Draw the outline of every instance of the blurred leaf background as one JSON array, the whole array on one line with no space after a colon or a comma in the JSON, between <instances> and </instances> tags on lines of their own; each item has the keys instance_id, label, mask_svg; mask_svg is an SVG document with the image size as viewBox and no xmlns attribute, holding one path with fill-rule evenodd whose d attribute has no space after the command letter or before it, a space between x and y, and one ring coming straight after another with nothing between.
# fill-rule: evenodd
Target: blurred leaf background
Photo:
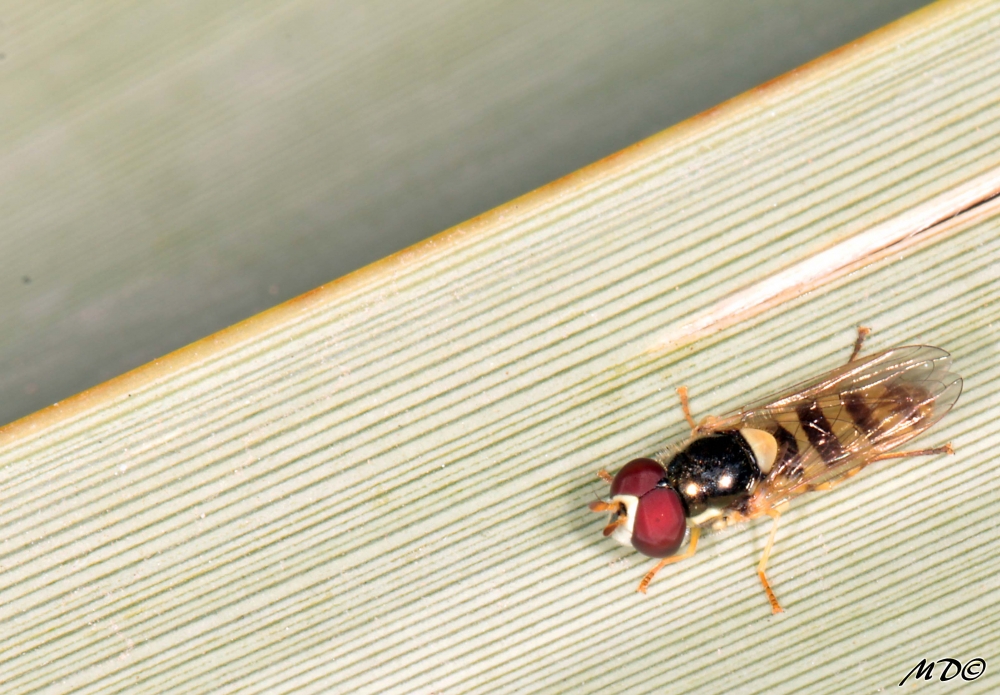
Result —
<instances>
[{"instance_id":1,"label":"blurred leaf background","mask_svg":"<svg viewBox=\"0 0 1000 695\"><path fill-rule=\"evenodd\" d=\"M0 326L0 424L21 417L331 280L529 191L832 50L924 4L921 0L835 0L609 2L585 0L549 2L247 2L187 0L165 4L101 2L0 2Z\"/></svg>"}]
</instances>

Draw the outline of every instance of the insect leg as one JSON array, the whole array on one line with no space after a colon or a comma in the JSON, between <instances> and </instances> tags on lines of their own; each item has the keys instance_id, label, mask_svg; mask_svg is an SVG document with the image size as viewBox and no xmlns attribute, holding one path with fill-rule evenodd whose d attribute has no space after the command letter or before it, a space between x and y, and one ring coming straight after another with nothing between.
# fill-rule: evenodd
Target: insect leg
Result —
<instances>
[{"instance_id":1,"label":"insect leg","mask_svg":"<svg viewBox=\"0 0 1000 695\"><path fill-rule=\"evenodd\" d=\"M868 463L881 460L917 456L925 456L945 454L950 455L955 454L951 442L941 447L927 449L902 452L893 452L880 454L869 459ZM807 487L807 491L829 491L843 482L859 473L865 466L859 466L848 471L839 479L816 484L812 484Z\"/></svg>"},{"instance_id":2,"label":"insect leg","mask_svg":"<svg viewBox=\"0 0 1000 695\"><path fill-rule=\"evenodd\" d=\"M605 469L600 469L597 474L599 478L605 482L610 485L613 483L613 477Z\"/></svg>"},{"instance_id":3,"label":"insect leg","mask_svg":"<svg viewBox=\"0 0 1000 695\"><path fill-rule=\"evenodd\" d=\"M675 389L680 399L683 413L686 420L691 428L692 437L700 433L711 431L718 419L713 416L706 416L700 423L696 423L691 413L687 388L682 386Z\"/></svg>"},{"instance_id":4,"label":"insect leg","mask_svg":"<svg viewBox=\"0 0 1000 695\"><path fill-rule=\"evenodd\" d=\"M839 479L816 484L810 484L807 488L808 491L828 491L861 472L865 466L858 466L848 471Z\"/></svg>"},{"instance_id":5,"label":"insect leg","mask_svg":"<svg viewBox=\"0 0 1000 695\"><path fill-rule=\"evenodd\" d=\"M641 581L637 589L638 592L645 594L646 590L656 574L664 567L669 564L692 557L695 553L701 529L697 526L692 526L690 536L690 543L688 548L682 555L676 555L662 559L652 570L647 573Z\"/></svg>"},{"instance_id":6,"label":"insect leg","mask_svg":"<svg viewBox=\"0 0 1000 695\"><path fill-rule=\"evenodd\" d=\"M925 456L945 454L952 455L955 453L951 443L949 443L941 447L919 450L900 452L883 453L873 457L870 461L875 461L887 459L908 457L915 456Z\"/></svg>"},{"instance_id":7,"label":"insect leg","mask_svg":"<svg viewBox=\"0 0 1000 695\"><path fill-rule=\"evenodd\" d=\"M691 428L692 432L696 430L698 426L691 413L687 387L682 386L675 389L680 399L682 409L684 416Z\"/></svg>"},{"instance_id":8,"label":"insect leg","mask_svg":"<svg viewBox=\"0 0 1000 695\"><path fill-rule=\"evenodd\" d=\"M780 513L774 509L770 509L765 512L775 520L759 564L757 572L771 606L775 615L784 611L778 602L774 594L766 577L765 571L767 564L774 542L780 517Z\"/></svg>"},{"instance_id":9,"label":"insect leg","mask_svg":"<svg viewBox=\"0 0 1000 695\"><path fill-rule=\"evenodd\" d=\"M848 363L853 362L859 354L862 348L864 341L871 332L870 328L863 326L858 326L858 334L850 357Z\"/></svg>"}]
</instances>

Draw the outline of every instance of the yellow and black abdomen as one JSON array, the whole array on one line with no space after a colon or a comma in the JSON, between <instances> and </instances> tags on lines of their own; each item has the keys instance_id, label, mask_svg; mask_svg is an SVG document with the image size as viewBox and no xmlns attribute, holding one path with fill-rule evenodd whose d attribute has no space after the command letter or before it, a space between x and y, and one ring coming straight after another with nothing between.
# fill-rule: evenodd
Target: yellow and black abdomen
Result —
<instances>
[{"instance_id":1,"label":"yellow and black abdomen","mask_svg":"<svg viewBox=\"0 0 1000 695\"><path fill-rule=\"evenodd\" d=\"M926 389L914 383L876 384L866 389L801 400L792 408L773 414L773 425L767 429L774 437L778 447L775 473L791 482L804 479L811 480L823 477L821 469L833 469L854 461L861 466L871 457L894 447L920 433L933 423L933 399Z\"/></svg>"}]
</instances>

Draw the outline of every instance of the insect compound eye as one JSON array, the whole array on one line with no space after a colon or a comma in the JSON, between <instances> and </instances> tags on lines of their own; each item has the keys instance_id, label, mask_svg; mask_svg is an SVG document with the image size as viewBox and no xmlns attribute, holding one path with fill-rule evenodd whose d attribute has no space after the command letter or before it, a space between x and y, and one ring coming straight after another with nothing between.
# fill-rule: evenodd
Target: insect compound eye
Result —
<instances>
[{"instance_id":1,"label":"insect compound eye","mask_svg":"<svg viewBox=\"0 0 1000 695\"><path fill-rule=\"evenodd\" d=\"M638 502L634 516L631 543L636 550L650 557L666 557L674 554L683 542L686 529L685 510L679 494L670 487L654 489L641 496Z\"/></svg>"},{"instance_id":2,"label":"insect compound eye","mask_svg":"<svg viewBox=\"0 0 1000 695\"><path fill-rule=\"evenodd\" d=\"M640 458L629 462L617 473L611 485L610 496L625 495L641 497L655 488L658 482L664 478L665 470L660 463L652 459Z\"/></svg>"}]
</instances>

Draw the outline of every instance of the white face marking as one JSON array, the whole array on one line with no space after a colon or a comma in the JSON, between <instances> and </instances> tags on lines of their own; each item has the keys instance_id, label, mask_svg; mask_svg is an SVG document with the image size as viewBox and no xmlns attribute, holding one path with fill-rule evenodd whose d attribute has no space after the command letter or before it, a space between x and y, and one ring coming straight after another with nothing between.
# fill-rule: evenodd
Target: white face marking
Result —
<instances>
[{"instance_id":1,"label":"white face marking","mask_svg":"<svg viewBox=\"0 0 1000 695\"><path fill-rule=\"evenodd\" d=\"M733 479L731 475L727 473L720 476L717 482L718 487L723 490L727 490L731 487L733 483Z\"/></svg>"},{"instance_id":2,"label":"white face marking","mask_svg":"<svg viewBox=\"0 0 1000 695\"><path fill-rule=\"evenodd\" d=\"M626 509L626 522L616 527L610 536L622 545L632 547L631 539L633 531L635 514L637 509L638 501L638 497L630 495L617 495L611 499L611 503L616 503L623 504Z\"/></svg>"},{"instance_id":3,"label":"white face marking","mask_svg":"<svg viewBox=\"0 0 1000 695\"><path fill-rule=\"evenodd\" d=\"M700 514L690 518L690 523L699 526L712 519L719 518L722 514L722 510L717 508L708 508Z\"/></svg>"},{"instance_id":4,"label":"white face marking","mask_svg":"<svg viewBox=\"0 0 1000 695\"><path fill-rule=\"evenodd\" d=\"M773 465L777 455L777 443L774 437L766 431L748 428L738 430L750 446L760 470L765 475L769 473Z\"/></svg>"},{"instance_id":5,"label":"white face marking","mask_svg":"<svg viewBox=\"0 0 1000 695\"><path fill-rule=\"evenodd\" d=\"M697 497L699 491L699 487L695 482L691 482L686 485L684 492L687 496L693 498Z\"/></svg>"}]
</instances>

